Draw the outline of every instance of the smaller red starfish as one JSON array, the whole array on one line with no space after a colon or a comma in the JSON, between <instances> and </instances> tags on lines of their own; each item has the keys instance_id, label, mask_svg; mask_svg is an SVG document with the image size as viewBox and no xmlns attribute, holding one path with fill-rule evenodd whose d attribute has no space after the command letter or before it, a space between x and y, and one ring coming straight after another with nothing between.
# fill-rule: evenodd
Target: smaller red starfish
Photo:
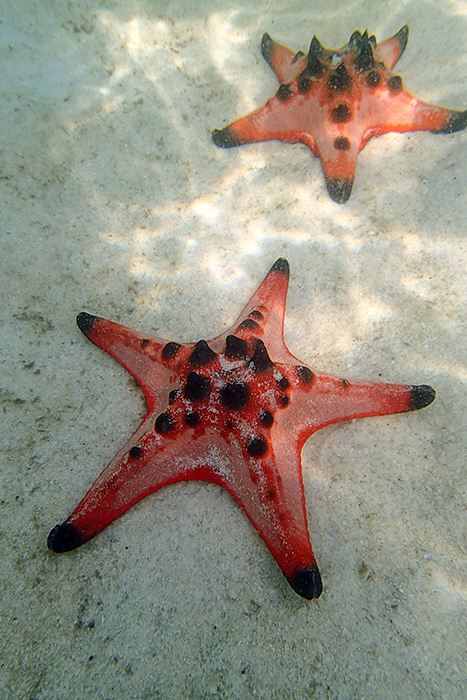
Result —
<instances>
[{"instance_id":1,"label":"smaller red starfish","mask_svg":"<svg viewBox=\"0 0 467 700\"><path fill-rule=\"evenodd\" d=\"M426 130L436 133L450 133L464 129L467 125L467 111L449 110L419 101L403 88L401 77L391 72L406 47L409 29L406 24L391 38L378 45L375 37L355 30L347 45L337 50L324 48L314 35L307 55L300 51L296 53L277 43L266 32L262 38L261 47L262 55L276 74L281 84L276 93L263 107L223 128L212 132L214 143L223 148L275 139L290 143L304 143L321 161L329 194L335 202L344 203L350 198L358 154L370 139L387 133Z\"/></svg>"},{"instance_id":2,"label":"smaller red starfish","mask_svg":"<svg viewBox=\"0 0 467 700\"><path fill-rule=\"evenodd\" d=\"M241 505L268 547L293 589L308 600L317 597L323 592L321 578L312 550L308 530L301 465L301 449L308 437L323 426L357 417L383 415L419 409L429 405L436 396L430 386L405 386L341 379L310 370L290 353L283 340L283 326L290 265L285 259L278 259L231 329L208 342L179 343L151 337L87 313L80 313L77 318L78 326L89 339L119 361L141 385L147 401L147 415L128 443L107 466L69 518L50 532L47 546L54 552L69 551L85 543L145 496L168 484L184 480L203 480L224 486Z\"/></svg>"}]
</instances>

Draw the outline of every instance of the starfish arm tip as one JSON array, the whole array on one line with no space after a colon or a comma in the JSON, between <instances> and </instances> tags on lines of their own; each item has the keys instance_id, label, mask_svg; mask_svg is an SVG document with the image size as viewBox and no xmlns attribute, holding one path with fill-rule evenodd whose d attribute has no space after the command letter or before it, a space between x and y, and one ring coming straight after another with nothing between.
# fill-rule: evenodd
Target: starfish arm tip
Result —
<instances>
[{"instance_id":1,"label":"starfish arm tip","mask_svg":"<svg viewBox=\"0 0 467 700\"><path fill-rule=\"evenodd\" d=\"M278 258L273 265L270 271L273 272L278 272L285 275L285 276L289 277L290 271L290 267L287 259L283 258Z\"/></svg>"},{"instance_id":2,"label":"starfish arm tip","mask_svg":"<svg viewBox=\"0 0 467 700\"><path fill-rule=\"evenodd\" d=\"M261 52L265 60L269 63L271 56L275 46L275 43L271 37L268 33L264 33L261 40Z\"/></svg>"},{"instance_id":3,"label":"starfish arm tip","mask_svg":"<svg viewBox=\"0 0 467 700\"><path fill-rule=\"evenodd\" d=\"M82 539L79 533L73 525L66 520L63 524L55 526L48 535L47 544L48 549L56 553L61 553L70 551L79 547L82 543Z\"/></svg>"},{"instance_id":4,"label":"starfish arm tip","mask_svg":"<svg viewBox=\"0 0 467 700\"><path fill-rule=\"evenodd\" d=\"M409 31L409 27L406 23L396 34L394 38L397 39L398 42L401 48L401 55L404 50L405 50L408 40Z\"/></svg>"},{"instance_id":5,"label":"starfish arm tip","mask_svg":"<svg viewBox=\"0 0 467 700\"><path fill-rule=\"evenodd\" d=\"M87 336L92 329L97 317L93 315L86 312L80 312L76 318L76 322L80 330Z\"/></svg>"},{"instance_id":6,"label":"starfish arm tip","mask_svg":"<svg viewBox=\"0 0 467 700\"><path fill-rule=\"evenodd\" d=\"M427 385L420 385L418 386L413 386L411 396L410 410L418 410L428 406L435 400L436 396L436 392L431 386Z\"/></svg>"},{"instance_id":7,"label":"starfish arm tip","mask_svg":"<svg viewBox=\"0 0 467 700\"><path fill-rule=\"evenodd\" d=\"M232 132L229 126L222 129L214 129L212 132L212 138L215 145L222 148L228 148L233 147L244 144L242 140L237 138Z\"/></svg>"},{"instance_id":8,"label":"starfish arm tip","mask_svg":"<svg viewBox=\"0 0 467 700\"><path fill-rule=\"evenodd\" d=\"M353 180L334 178L326 178L326 183L329 194L333 200L337 203L342 204L347 202L351 194L353 184Z\"/></svg>"},{"instance_id":9,"label":"starfish arm tip","mask_svg":"<svg viewBox=\"0 0 467 700\"><path fill-rule=\"evenodd\" d=\"M438 133L445 134L454 133L462 130L467 127L467 110L463 111L452 111L447 118L444 125L439 129L434 131L433 133Z\"/></svg>"},{"instance_id":10,"label":"starfish arm tip","mask_svg":"<svg viewBox=\"0 0 467 700\"><path fill-rule=\"evenodd\" d=\"M323 590L322 580L317 566L314 568L303 569L287 580L296 593L302 597L311 600L320 596Z\"/></svg>"}]
</instances>

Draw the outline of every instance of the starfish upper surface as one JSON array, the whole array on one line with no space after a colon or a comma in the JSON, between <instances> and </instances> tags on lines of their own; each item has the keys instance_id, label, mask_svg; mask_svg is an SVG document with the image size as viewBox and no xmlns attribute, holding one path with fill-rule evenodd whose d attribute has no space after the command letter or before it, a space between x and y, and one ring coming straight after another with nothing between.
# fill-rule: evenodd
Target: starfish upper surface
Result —
<instances>
[{"instance_id":1,"label":"starfish upper surface","mask_svg":"<svg viewBox=\"0 0 467 700\"><path fill-rule=\"evenodd\" d=\"M49 533L48 547L55 552L69 551L88 541L142 498L168 484L191 479L208 481L225 487L242 507L270 550L293 589L307 599L317 598L322 592L322 582L309 539L301 464L301 449L308 437L323 426L357 417L383 415L419 409L431 403L436 395L430 386L405 386L341 379L313 371L292 355L284 343L283 330L289 266L285 259L278 259L232 327L212 340L193 343L180 343L152 337L87 313L79 313L77 325L88 338L115 358L140 383L147 401L147 414L138 429L98 478L68 519Z\"/></svg>"},{"instance_id":2,"label":"starfish upper surface","mask_svg":"<svg viewBox=\"0 0 467 700\"><path fill-rule=\"evenodd\" d=\"M346 203L351 193L358 154L372 137L388 133L426 130L436 133L450 133L464 129L467 124L467 111L458 111L430 105L417 99L404 89L401 77L391 72L406 47L409 27L405 25L391 38L378 45L375 37L355 30L347 45L338 50L326 49L314 35L307 55L300 51L296 53L277 43L266 32L262 38L261 48L263 56L281 83L274 97L268 100L263 107L223 128L212 132L214 144L226 148L243 144L276 139L290 143L303 143L320 159L331 199L339 203Z\"/></svg>"}]
</instances>

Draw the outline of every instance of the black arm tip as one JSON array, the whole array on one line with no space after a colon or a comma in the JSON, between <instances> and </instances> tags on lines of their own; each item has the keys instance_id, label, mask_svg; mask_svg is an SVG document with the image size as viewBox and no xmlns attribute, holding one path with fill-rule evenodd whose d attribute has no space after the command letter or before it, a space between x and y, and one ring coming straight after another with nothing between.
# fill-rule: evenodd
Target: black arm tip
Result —
<instances>
[{"instance_id":1,"label":"black arm tip","mask_svg":"<svg viewBox=\"0 0 467 700\"><path fill-rule=\"evenodd\" d=\"M269 63L271 58L271 56L275 46L275 42L272 39L268 33L264 33L262 37L261 44L261 52L264 59Z\"/></svg>"},{"instance_id":2,"label":"black arm tip","mask_svg":"<svg viewBox=\"0 0 467 700\"><path fill-rule=\"evenodd\" d=\"M436 396L436 392L431 386L425 385L421 385L419 386L413 386L412 388L411 403L410 410L418 410L423 408L431 404L434 400Z\"/></svg>"},{"instance_id":3,"label":"black arm tip","mask_svg":"<svg viewBox=\"0 0 467 700\"><path fill-rule=\"evenodd\" d=\"M56 525L49 534L47 541L47 545L48 549L56 553L61 553L70 551L79 547L82 543L82 539L80 534L71 523L66 521L60 525Z\"/></svg>"},{"instance_id":4,"label":"black arm tip","mask_svg":"<svg viewBox=\"0 0 467 700\"><path fill-rule=\"evenodd\" d=\"M90 332L97 317L93 315L89 314L85 312L82 312L77 315L76 320L78 326L82 332L86 335Z\"/></svg>"},{"instance_id":5,"label":"black arm tip","mask_svg":"<svg viewBox=\"0 0 467 700\"><path fill-rule=\"evenodd\" d=\"M231 132L230 126L226 126L225 128L221 129L214 129L212 132L212 139L216 146L223 148L229 148L241 145L246 142L238 138Z\"/></svg>"},{"instance_id":6,"label":"black arm tip","mask_svg":"<svg viewBox=\"0 0 467 700\"><path fill-rule=\"evenodd\" d=\"M397 40L399 44L401 50L401 54L403 53L407 45L409 32L409 26L406 24L395 34L393 38Z\"/></svg>"},{"instance_id":7,"label":"black arm tip","mask_svg":"<svg viewBox=\"0 0 467 700\"><path fill-rule=\"evenodd\" d=\"M290 272L290 268L287 259L283 258L279 258L272 266L270 272L278 272L285 275L285 276L289 277Z\"/></svg>"},{"instance_id":8,"label":"black arm tip","mask_svg":"<svg viewBox=\"0 0 467 700\"><path fill-rule=\"evenodd\" d=\"M337 203L342 204L348 201L351 194L353 184L353 180L334 178L330 179L326 178L326 183L329 194L333 200Z\"/></svg>"},{"instance_id":9,"label":"black arm tip","mask_svg":"<svg viewBox=\"0 0 467 700\"><path fill-rule=\"evenodd\" d=\"M448 121L445 133L453 133L465 129L467 125L467 110L463 111L459 111L453 112Z\"/></svg>"},{"instance_id":10,"label":"black arm tip","mask_svg":"<svg viewBox=\"0 0 467 700\"><path fill-rule=\"evenodd\" d=\"M312 569L304 569L293 576L292 578L288 579L291 586L298 595L309 600L319 597L323 590L322 580L318 569L317 567Z\"/></svg>"}]
</instances>

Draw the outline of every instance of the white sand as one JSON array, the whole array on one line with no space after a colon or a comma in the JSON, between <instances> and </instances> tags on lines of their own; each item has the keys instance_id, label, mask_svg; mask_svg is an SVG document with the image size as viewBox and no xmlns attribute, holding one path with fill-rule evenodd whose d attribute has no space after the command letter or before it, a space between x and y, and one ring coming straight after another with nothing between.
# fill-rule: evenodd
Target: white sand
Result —
<instances>
[{"instance_id":1,"label":"white sand","mask_svg":"<svg viewBox=\"0 0 467 700\"><path fill-rule=\"evenodd\" d=\"M259 53L264 30L293 49L306 49L314 32L326 46L343 46L354 29L367 27L382 40L409 22L410 42L398 66L407 87L422 99L460 109L467 107L466 10L460 1L434 5L417 0L395 4L328 1L156 2L3 0L0 21L1 306L0 310L1 506L0 697L8 700L261 698L272 700L319 698L412 699L465 698L467 605L466 426L467 202L467 133L390 135L370 143L360 155L352 198L342 207L329 200L319 163L306 148L273 142L223 151L213 145L209 132L261 105L276 90L276 79ZM438 401L422 412L335 425L310 438L302 454L311 537L326 588L320 600L309 603L295 595L240 507L221 488L192 482L167 488L144 500L87 545L67 555L53 555L45 549L48 531L71 512L95 478L135 429L145 410L141 391L118 364L86 340L74 323L81 309L172 340L210 338L228 327L277 257L287 256L292 270L285 334L290 350L312 367L342 376L434 385Z\"/></svg>"}]
</instances>

